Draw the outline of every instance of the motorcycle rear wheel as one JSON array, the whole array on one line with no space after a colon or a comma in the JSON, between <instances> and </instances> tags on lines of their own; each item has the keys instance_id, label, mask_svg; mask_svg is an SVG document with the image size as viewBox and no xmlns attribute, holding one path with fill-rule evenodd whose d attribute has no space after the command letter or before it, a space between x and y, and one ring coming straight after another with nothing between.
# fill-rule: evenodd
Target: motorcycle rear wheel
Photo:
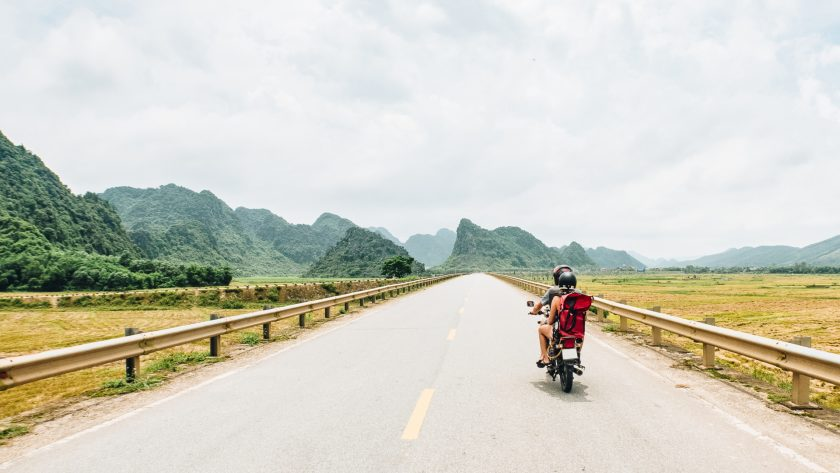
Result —
<instances>
[{"instance_id":1,"label":"motorcycle rear wheel","mask_svg":"<svg viewBox=\"0 0 840 473\"><path fill-rule=\"evenodd\" d=\"M560 378L562 391L568 394L572 389L574 373L571 365L566 365L561 368Z\"/></svg>"}]
</instances>

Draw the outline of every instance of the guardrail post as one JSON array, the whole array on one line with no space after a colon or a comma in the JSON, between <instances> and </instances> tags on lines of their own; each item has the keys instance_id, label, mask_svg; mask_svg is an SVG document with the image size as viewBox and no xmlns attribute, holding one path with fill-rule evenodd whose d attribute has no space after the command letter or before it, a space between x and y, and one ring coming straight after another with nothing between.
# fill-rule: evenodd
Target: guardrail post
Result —
<instances>
[{"instance_id":1,"label":"guardrail post","mask_svg":"<svg viewBox=\"0 0 840 473\"><path fill-rule=\"evenodd\" d=\"M810 406L810 384L811 378L796 372L792 372L792 383L791 402L794 408L797 407L806 407ZM803 336L799 337L796 337L790 342L805 347L811 347L811 337L807 336Z\"/></svg>"},{"instance_id":2,"label":"guardrail post","mask_svg":"<svg viewBox=\"0 0 840 473\"><path fill-rule=\"evenodd\" d=\"M299 327L301 328L305 328L306 324L306 317L308 313L304 313L299 315Z\"/></svg>"},{"instance_id":3,"label":"guardrail post","mask_svg":"<svg viewBox=\"0 0 840 473\"><path fill-rule=\"evenodd\" d=\"M652 327L652 333L653 345L658 346L662 346L662 329L657 327ZM661 312L661 306L653 306L650 310L657 312Z\"/></svg>"},{"instance_id":4,"label":"guardrail post","mask_svg":"<svg viewBox=\"0 0 840 473\"><path fill-rule=\"evenodd\" d=\"M349 302L345 302L344 305L344 309L345 313L349 313Z\"/></svg>"},{"instance_id":5,"label":"guardrail post","mask_svg":"<svg viewBox=\"0 0 840 473\"><path fill-rule=\"evenodd\" d=\"M262 324L262 336L263 340L270 340L271 336L271 323L269 322L267 323ZM268 310L272 307L268 306L264 306L262 310Z\"/></svg>"},{"instance_id":6,"label":"guardrail post","mask_svg":"<svg viewBox=\"0 0 840 473\"><path fill-rule=\"evenodd\" d=\"M703 364L705 368L710 369L715 368L715 346L709 344L703 343ZM704 323L715 326L715 318L711 317L705 317Z\"/></svg>"},{"instance_id":7,"label":"guardrail post","mask_svg":"<svg viewBox=\"0 0 840 473\"><path fill-rule=\"evenodd\" d=\"M137 373L139 372L140 366L140 356L128 358L125 361L125 376L126 382L131 383L135 381ZM124 335L129 336L141 333L137 328L130 327L124 329Z\"/></svg>"},{"instance_id":8,"label":"guardrail post","mask_svg":"<svg viewBox=\"0 0 840 473\"><path fill-rule=\"evenodd\" d=\"M364 299L366 298L362 297L359 300L359 305L360 307L364 307Z\"/></svg>"},{"instance_id":9,"label":"guardrail post","mask_svg":"<svg viewBox=\"0 0 840 473\"><path fill-rule=\"evenodd\" d=\"M331 312L331 307L326 307L324 310L324 315L326 319L330 318Z\"/></svg>"},{"instance_id":10,"label":"guardrail post","mask_svg":"<svg viewBox=\"0 0 840 473\"><path fill-rule=\"evenodd\" d=\"M623 332L625 332L629 331L629 326L627 317L619 316L619 330ZM626 304L627 302L626 300L622 300L618 302L621 304Z\"/></svg>"},{"instance_id":11,"label":"guardrail post","mask_svg":"<svg viewBox=\"0 0 840 473\"><path fill-rule=\"evenodd\" d=\"M608 314L606 310L596 308L596 315L599 315L603 317L601 318L607 318ZM598 298L603 298L604 296L603 294L599 294L595 296Z\"/></svg>"},{"instance_id":12,"label":"guardrail post","mask_svg":"<svg viewBox=\"0 0 840 473\"><path fill-rule=\"evenodd\" d=\"M216 357L220 356L221 340L221 336L215 336L210 338L210 357ZM217 314L210 314L210 320L216 320L221 317Z\"/></svg>"}]
</instances>

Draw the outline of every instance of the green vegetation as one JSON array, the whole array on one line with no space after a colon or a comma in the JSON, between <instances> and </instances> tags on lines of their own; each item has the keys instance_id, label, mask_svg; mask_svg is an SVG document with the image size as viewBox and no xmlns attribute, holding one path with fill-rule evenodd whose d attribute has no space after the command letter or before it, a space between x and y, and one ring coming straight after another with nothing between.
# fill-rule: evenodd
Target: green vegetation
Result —
<instances>
[{"instance_id":1,"label":"green vegetation","mask_svg":"<svg viewBox=\"0 0 840 473\"><path fill-rule=\"evenodd\" d=\"M116 290L184 286L225 285L231 280L231 273L227 268L175 265L139 259L140 252L130 241L120 225L120 219L107 202L92 194L81 197L74 196L38 158L21 147L15 147L0 133L0 290L31 290L50 291L73 290Z\"/></svg>"},{"instance_id":2,"label":"green vegetation","mask_svg":"<svg viewBox=\"0 0 840 473\"><path fill-rule=\"evenodd\" d=\"M253 275L297 274L302 268L266 242L251 237L233 210L209 191L197 193L185 188L170 184L156 189L136 189L128 187L110 188L101 195L113 205L119 213L131 239L136 243L145 257L177 263L193 263L230 266L236 274Z\"/></svg>"},{"instance_id":3,"label":"green vegetation","mask_svg":"<svg viewBox=\"0 0 840 473\"><path fill-rule=\"evenodd\" d=\"M102 384L101 388L88 394L92 397L102 397L113 396L151 389L163 383L165 378L158 376L144 376L136 378L133 382L128 382L124 379L116 379L107 381Z\"/></svg>"},{"instance_id":4,"label":"green vegetation","mask_svg":"<svg viewBox=\"0 0 840 473\"><path fill-rule=\"evenodd\" d=\"M188 365L194 365L209 362L215 362L220 360L209 356L209 352L176 352L156 360L145 367L146 373L171 372L177 372L181 366Z\"/></svg>"},{"instance_id":5,"label":"green vegetation","mask_svg":"<svg viewBox=\"0 0 840 473\"><path fill-rule=\"evenodd\" d=\"M427 267L433 267L441 264L451 255L456 239L456 233L448 229L440 229L435 235L419 234L412 236L406 241L404 246L410 255L422 263Z\"/></svg>"},{"instance_id":6,"label":"green vegetation","mask_svg":"<svg viewBox=\"0 0 840 473\"><path fill-rule=\"evenodd\" d=\"M126 255L119 257L90 254L79 251L63 251L50 244L40 230L28 223L13 217L0 217L0 290L26 290L49 291L76 290L119 290L182 286L227 285L232 277L229 269L204 267L195 265L185 266L131 258Z\"/></svg>"},{"instance_id":7,"label":"green vegetation","mask_svg":"<svg viewBox=\"0 0 840 473\"><path fill-rule=\"evenodd\" d=\"M325 254L327 250L341 239L349 228L356 227L351 221L330 213L323 213L312 225L298 224L291 224L280 217L264 209L248 209L240 207L236 209L235 214L242 224L246 232L256 241L264 242L272 248L302 267L312 264ZM302 269L296 273L304 272Z\"/></svg>"},{"instance_id":8,"label":"green vegetation","mask_svg":"<svg viewBox=\"0 0 840 473\"><path fill-rule=\"evenodd\" d=\"M457 236L451 256L438 269L445 271L475 271L538 268L550 268L559 263L569 264L576 268L594 267L596 263L587 256L585 251L576 241L563 248L549 248L531 234L517 227L501 227L491 231L481 228L467 219L462 219L457 230Z\"/></svg>"},{"instance_id":9,"label":"green vegetation","mask_svg":"<svg viewBox=\"0 0 840 473\"><path fill-rule=\"evenodd\" d=\"M306 276L313 277L377 277L382 275L383 264L388 258L399 256L412 259L406 250L376 233L355 227L348 230L344 238L332 248L307 272ZM413 262L411 266L412 273L421 273L426 270L421 263Z\"/></svg>"},{"instance_id":10,"label":"green vegetation","mask_svg":"<svg viewBox=\"0 0 840 473\"><path fill-rule=\"evenodd\" d=\"M11 426L0 429L0 445L4 445L5 441L19 436L24 435L29 432L29 427L24 425L11 425Z\"/></svg>"},{"instance_id":11,"label":"green vegetation","mask_svg":"<svg viewBox=\"0 0 840 473\"><path fill-rule=\"evenodd\" d=\"M240 335L240 343L246 345L250 346L254 346L260 343L261 339L257 333L251 332L242 332Z\"/></svg>"},{"instance_id":12,"label":"green vegetation","mask_svg":"<svg viewBox=\"0 0 840 473\"><path fill-rule=\"evenodd\" d=\"M120 225L120 220L113 208L94 194L90 193L80 196L73 195L67 187L62 184L57 175L50 171L39 158L21 146L15 146L0 132L0 215L24 222L40 230L45 240L60 250L70 250L107 255L119 255L140 256Z\"/></svg>"},{"instance_id":13,"label":"green vegetation","mask_svg":"<svg viewBox=\"0 0 840 473\"><path fill-rule=\"evenodd\" d=\"M415 261L414 258L405 256L395 256L385 260L382 265L382 269L381 270L383 275L389 278L402 278L412 273L412 266Z\"/></svg>"}]
</instances>

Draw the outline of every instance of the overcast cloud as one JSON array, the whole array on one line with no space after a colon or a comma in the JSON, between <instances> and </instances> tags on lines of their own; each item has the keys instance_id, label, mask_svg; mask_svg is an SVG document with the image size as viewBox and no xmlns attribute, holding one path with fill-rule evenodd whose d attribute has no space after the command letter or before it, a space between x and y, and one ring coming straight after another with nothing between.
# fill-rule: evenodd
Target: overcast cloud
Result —
<instances>
[{"instance_id":1,"label":"overcast cloud","mask_svg":"<svg viewBox=\"0 0 840 473\"><path fill-rule=\"evenodd\" d=\"M89 1L5 1L0 6L0 131L39 155L77 193L121 185L153 187L172 182L197 190L209 189L233 207L267 208L295 223L311 223L322 211L334 211L364 226L385 226L400 238L455 227L462 216L488 228L517 224L553 246L574 240L662 257L700 255L744 245L779 244L806 245L840 232L840 3L811 1L595 2L567 1L445 2L303 1L174 2L170 0L134 2Z\"/></svg>"}]
</instances>

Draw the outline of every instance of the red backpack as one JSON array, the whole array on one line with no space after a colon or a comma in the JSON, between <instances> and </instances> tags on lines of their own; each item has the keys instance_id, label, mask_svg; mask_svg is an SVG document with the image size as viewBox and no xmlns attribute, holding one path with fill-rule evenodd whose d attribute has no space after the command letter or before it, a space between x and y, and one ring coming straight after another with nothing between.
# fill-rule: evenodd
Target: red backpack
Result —
<instances>
[{"instance_id":1,"label":"red backpack","mask_svg":"<svg viewBox=\"0 0 840 473\"><path fill-rule=\"evenodd\" d=\"M593 297L577 292L573 292L561 296L560 300L561 308L559 316L558 327L561 337L573 337L583 339L585 332L585 321L587 312L592 303Z\"/></svg>"}]
</instances>

